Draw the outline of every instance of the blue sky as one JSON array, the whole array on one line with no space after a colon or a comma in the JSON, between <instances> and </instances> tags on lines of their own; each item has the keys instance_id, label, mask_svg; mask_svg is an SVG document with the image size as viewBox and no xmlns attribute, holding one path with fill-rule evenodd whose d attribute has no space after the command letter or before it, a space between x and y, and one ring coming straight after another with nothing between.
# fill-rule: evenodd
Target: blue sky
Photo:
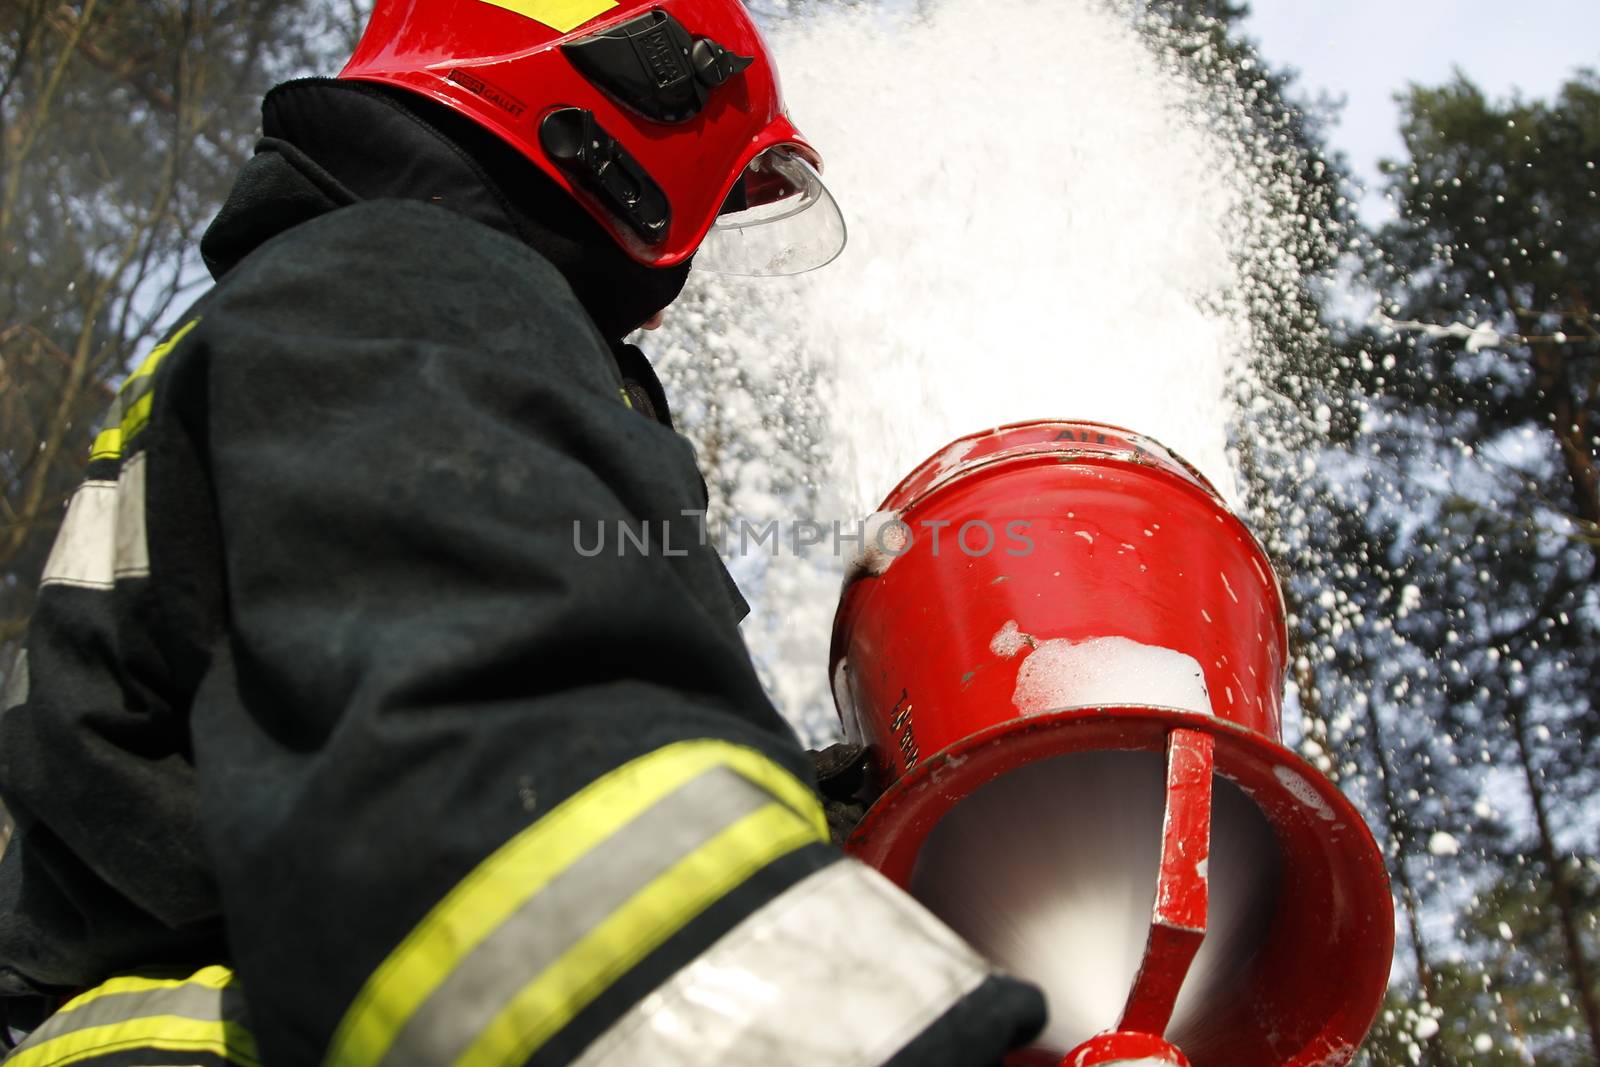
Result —
<instances>
[{"instance_id":1,"label":"blue sky","mask_svg":"<svg viewBox=\"0 0 1600 1067\"><path fill-rule=\"evenodd\" d=\"M1394 95L1410 83L1437 84L1449 80L1457 66L1494 97L1520 90L1525 97L1549 97L1578 66L1600 67L1600 0L1523 0L1515 5L1502 0L1253 0L1245 31L1259 42L1263 56L1275 66L1300 70L1299 89L1308 96L1320 91L1347 100L1338 126L1330 132L1334 147L1344 150L1357 176L1370 187L1361 212L1370 223L1390 217L1377 190L1379 158L1398 158L1402 153Z\"/></svg>"}]
</instances>

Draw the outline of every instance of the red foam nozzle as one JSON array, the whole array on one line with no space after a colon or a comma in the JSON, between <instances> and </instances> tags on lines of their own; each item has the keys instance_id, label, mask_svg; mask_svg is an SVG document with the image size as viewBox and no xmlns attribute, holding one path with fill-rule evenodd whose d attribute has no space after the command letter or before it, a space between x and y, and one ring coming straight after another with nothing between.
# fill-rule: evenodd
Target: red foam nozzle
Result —
<instances>
[{"instance_id":1,"label":"red foam nozzle","mask_svg":"<svg viewBox=\"0 0 1600 1067\"><path fill-rule=\"evenodd\" d=\"M1114 1031L1098 1035L1079 1046L1062 1059L1059 1067L1164 1067L1190 1067L1190 1062L1179 1049L1155 1035L1137 1031Z\"/></svg>"}]
</instances>

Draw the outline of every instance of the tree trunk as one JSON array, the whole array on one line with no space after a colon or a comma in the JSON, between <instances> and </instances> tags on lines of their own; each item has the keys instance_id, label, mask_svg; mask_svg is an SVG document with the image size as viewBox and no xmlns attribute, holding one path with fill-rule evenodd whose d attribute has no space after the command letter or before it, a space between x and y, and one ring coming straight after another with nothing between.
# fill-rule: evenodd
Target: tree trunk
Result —
<instances>
[{"instance_id":1,"label":"tree trunk","mask_svg":"<svg viewBox=\"0 0 1600 1067\"><path fill-rule=\"evenodd\" d=\"M1574 383L1570 382L1566 347L1560 344L1537 342L1532 346L1537 385L1549 403L1549 420L1572 491L1575 517L1587 524L1589 534L1600 533L1600 470L1596 466L1590 443L1594 432L1588 405L1580 403L1574 398ZM1600 556L1600 544L1595 550Z\"/></svg>"},{"instance_id":2,"label":"tree trunk","mask_svg":"<svg viewBox=\"0 0 1600 1067\"><path fill-rule=\"evenodd\" d=\"M1374 762L1377 769L1389 841L1393 843L1395 856L1390 868L1398 885L1401 904L1411 936L1412 956L1419 989L1425 1003L1431 1006L1437 1002L1437 983L1429 961L1425 939L1421 929L1419 896L1409 872L1407 861L1415 834L1405 809L1396 796L1392 766L1383 742L1384 733L1374 700L1366 702L1366 718ZM1431 1067L1439 1061L1433 1039L1417 1039L1422 1051L1421 1064Z\"/></svg>"},{"instance_id":3,"label":"tree trunk","mask_svg":"<svg viewBox=\"0 0 1600 1067\"><path fill-rule=\"evenodd\" d=\"M1517 700L1508 707L1519 760L1528 789L1538 834L1537 854L1547 873L1551 900L1555 907L1567 958L1568 972L1576 999L1588 1030L1594 1063L1600 1064L1600 1006L1596 1000L1589 962L1583 947L1567 873L1554 839L1548 815L1548 801L1543 784L1533 763L1527 741L1523 704Z\"/></svg>"}]
</instances>

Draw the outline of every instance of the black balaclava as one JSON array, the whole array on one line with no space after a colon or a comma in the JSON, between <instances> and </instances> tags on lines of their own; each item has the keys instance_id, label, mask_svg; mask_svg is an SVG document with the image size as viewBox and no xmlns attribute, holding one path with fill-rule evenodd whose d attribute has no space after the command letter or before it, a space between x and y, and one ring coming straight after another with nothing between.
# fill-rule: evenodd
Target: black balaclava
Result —
<instances>
[{"instance_id":1,"label":"black balaclava","mask_svg":"<svg viewBox=\"0 0 1600 1067\"><path fill-rule=\"evenodd\" d=\"M572 197L516 150L489 131L424 96L375 84L327 79L308 79L284 84L271 91L263 104L264 138L257 152L277 151L294 163L301 153L357 199L400 198L436 202L523 241L557 266L607 341L616 342L675 300L686 281L689 264L659 270L636 263Z\"/></svg>"}]
</instances>

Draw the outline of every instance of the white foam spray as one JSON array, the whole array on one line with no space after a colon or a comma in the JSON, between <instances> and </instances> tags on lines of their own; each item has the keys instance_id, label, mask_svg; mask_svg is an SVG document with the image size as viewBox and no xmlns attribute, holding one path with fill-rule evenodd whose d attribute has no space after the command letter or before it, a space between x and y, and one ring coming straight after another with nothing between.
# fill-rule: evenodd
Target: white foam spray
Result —
<instances>
[{"instance_id":1,"label":"white foam spray","mask_svg":"<svg viewBox=\"0 0 1600 1067\"><path fill-rule=\"evenodd\" d=\"M1252 344L1244 317L1216 310L1240 279L1232 252L1248 219L1267 211L1226 138L1198 126L1199 91L1166 69L1127 15L1094 0L939 0L929 5L834 9L769 27L792 115L826 157L826 176L850 225L850 247L834 265L795 280L695 278L661 333L646 340L678 402L713 481L714 508L755 521L815 516L850 520L869 513L901 476L966 432L1031 417L1076 417L1119 423L1155 436L1201 467L1226 495L1236 491L1225 450L1228 375ZM831 731L825 656L843 558L799 560L757 551L729 561L756 607L745 633L779 704L813 740Z\"/></svg>"}]
</instances>

